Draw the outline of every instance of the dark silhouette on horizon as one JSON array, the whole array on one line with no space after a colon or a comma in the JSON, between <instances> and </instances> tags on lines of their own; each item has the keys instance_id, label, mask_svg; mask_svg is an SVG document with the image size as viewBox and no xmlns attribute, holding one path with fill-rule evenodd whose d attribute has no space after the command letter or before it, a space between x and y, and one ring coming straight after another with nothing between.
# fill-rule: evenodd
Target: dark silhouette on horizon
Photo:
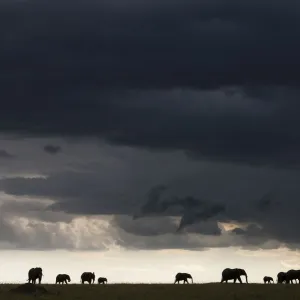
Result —
<instances>
[{"instance_id":1,"label":"dark silhouette on horizon","mask_svg":"<svg viewBox=\"0 0 300 300\"><path fill-rule=\"evenodd\" d=\"M286 273L286 280L285 278L286 284L292 283L290 284L293 284L293 280L295 280L295 283L297 283L297 279L299 284L300 284L300 270L296 270L292 269L287 272Z\"/></svg>"},{"instance_id":2,"label":"dark silhouette on horizon","mask_svg":"<svg viewBox=\"0 0 300 300\"><path fill-rule=\"evenodd\" d=\"M56 277L56 285L57 283L61 284L65 283L66 284L71 281L70 276L67 274L58 274Z\"/></svg>"},{"instance_id":3,"label":"dark silhouette on horizon","mask_svg":"<svg viewBox=\"0 0 300 300\"><path fill-rule=\"evenodd\" d=\"M245 276L246 280L246 283L248 283L248 277L246 271L243 269L237 268L233 269L229 268L227 268L222 271L222 276L221 283L223 283L225 281L227 284L228 280L234 280L234 282L235 284L237 279L242 285L242 283L241 276Z\"/></svg>"},{"instance_id":4,"label":"dark silhouette on horizon","mask_svg":"<svg viewBox=\"0 0 300 300\"><path fill-rule=\"evenodd\" d=\"M107 278L103 277L99 277L98 280L98 284L107 284Z\"/></svg>"},{"instance_id":5,"label":"dark silhouette on horizon","mask_svg":"<svg viewBox=\"0 0 300 300\"><path fill-rule=\"evenodd\" d=\"M274 282L273 278L269 276L265 276L263 279L263 280L265 284L268 283L269 284L273 282L274 284Z\"/></svg>"},{"instance_id":6,"label":"dark silhouette on horizon","mask_svg":"<svg viewBox=\"0 0 300 300\"><path fill-rule=\"evenodd\" d=\"M28 280L26 280L30 283L36 284L36 280L38 279L39 281L39 285L41 282L43 274L42 269L43 268L37 267L35 268L31 268L28 272Z\"/></svg>"},{"instance_id":7,"label":"dark silhouette on horizon","mask_svg":"<svg viewBox=\"0 0 300 300\"><path fill-rule=\"evenodd\" d=\"M193 284L193 279L191 275L188 273L177 273L175 277L175 281L174 284L178 283L178 285L180 281L184 281L184 285L185 283L189 284L188 279L190 278Z\"/></svg>"},{"instance_id":8,"label":"dark silhouette on horizon","mask_svg":"<svg viewBox=\"0 0 300 300\"><path fill-rule=\"evenodd\" d=\"M82 272L81 279L81 283L84 284L84 282L88 282L90 285L93 281L94 284L95 280L95 273L93 272L94 273L90 272L84 272L83 274Z\"/></svg>"},{"instance_id":9,"label":"dark silhouette on horizon","mask_svg":"<svg viewBox=\"0 0 300 300\"><path fill-rule=\"evenodd\" d=\"M281 284L285 282L286 280L286 272L279 272L277 275L277 283Z\"/></svg>"}]
</instances>

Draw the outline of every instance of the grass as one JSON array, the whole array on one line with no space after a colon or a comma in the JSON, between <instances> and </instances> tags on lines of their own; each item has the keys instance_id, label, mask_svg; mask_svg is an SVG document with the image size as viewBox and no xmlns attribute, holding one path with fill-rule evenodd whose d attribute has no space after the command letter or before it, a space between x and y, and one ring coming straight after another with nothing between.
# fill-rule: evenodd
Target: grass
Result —
<instances>
[{"instance_id":1,"label":"grass","mask_svg":"<svg viewBox=\"0 0 300 300\"><path fill-rule=\"evenodd\" d=\"M45 284L44 287L51 292L59 292L59 295L42 295L37 297L25 295L15 294L8 291L17 285L9 284L4 284L0 285L0 299L7 300L38 299L75 300L143 300L192 300L196 299L207 300L246 300L250 299L259 300L259 299L266 300L292 300L300 299L300 284L289 285L269 284L271 285L257 284L225 284L211 283L209 284L191 284L187 285L159 284L119 284L97 285L99 284L89 285L71 284L62 286Z\"/></svg>"}]
</instances>

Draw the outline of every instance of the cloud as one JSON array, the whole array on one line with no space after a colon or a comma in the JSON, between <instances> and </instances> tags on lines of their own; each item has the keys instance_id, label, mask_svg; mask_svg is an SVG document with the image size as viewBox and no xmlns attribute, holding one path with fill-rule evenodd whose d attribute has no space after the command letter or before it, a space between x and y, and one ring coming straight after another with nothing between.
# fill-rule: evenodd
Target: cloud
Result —
<instances>
[{"instance_id":1,"label":"cloud","mask_svg":"<svg viewBox=\"0 0 300 300\"><path fill-rule=\"evenodd\" d=\"M140 150L116 147L95 156L104 163L85 164L75 170L50 172L47 176L30 178L18 177L1 178L0 188L5 194L17 199L21 199L25 197L30 200L12 200L3 203L2 210L7 214L56 225L62 222L68 225L87 214L92 219L101 216L109 217L110 228L107 233L119 247L143 249L181 248L190 249L201 249L213 247L241 246L246 248L257 247L276 247L282 243L291 248L297 247L299 243L297 230L298 218L298 198L299 192L297 171L278 170L202 162L193 162L178 154L144 152ZM220 223L236 222L241 229L230 232L221 227ZM250 224L258 224L259 230Z\"/></svg>"},{"instance_id":2,"label":"cloud","mask_svg":"<svg viewBox=\"0 0 300 300\"><path fill-rule=\"evenodd\" d=\"M62 148L60 146L50 145L45 145L44 147L44 151L52 155L54 155L62 151Z\"/></svg>"},{"instance_id":3,"label":"cloud","mask_svg":"<svg viewBox=\"0 0 300 300\"><path fill-rule=\"evenodd\" d=\"M14 72L18 80L24 80L23 92L29 92L31 78L38 84L32 96L45 95L43 89L51 84L50 96L58 89L75 87L84 88L130 87L145 88L171 88L179 86L185 87L214 88L224 85L295 85L298 81L299 72L296 67L298 47L291 38L299 33L299 20L298 5L290 1L277 0L271 13L269 7L274 3L270 0L258 1L247 0L241 3L236 0L226 3L220 0L195 2L191 0L177 3L169 1L162 2L146 0L142 4L132 0L124 6L118 0L98 2L92 1L75 3L65 0L61 2L32 1L28 2L1 2L1 27L10 29L3 30L5 40L2 52L3 62L3 72L12 67L6 79L6 90L12 87ZM13 21L11 17L22 15L30 26L23 28L9 26ZM33 48L30 38L44 33L40 43L34 48L35 56L30 56ZM274 32L273 28L280 25L281 30ZM74 50L71 54L68 50L71 44ZM23 49L18 47L23 40ZM56 109L52 104L48 109ZM17 90L14 95L20 97ZM27 78L26 71L31 75ZM49 43L54 48L49 49ZM26 58L31 58L30 64Z\"/></svg>"},{"instance_id":4,"label":"cloud","mask_svg":"<svg viewBox=\"0 0 300 300\"><path fill-rule=\"evenodd\" d=\"M7 150L0 149L0 159L11 159L15 157L15 156L6 151Z\"/></svg>"},{"instance_id":5,"label":"cloud","mask_svg":"<svg viewBox=\"0 0 300 300\"><path fill-rule=\"evenodd\" d=\"M109 234L109 218L104 217L100 218L90 218L73 216L60 212L50 212L45 210L45 203L20 197L15 198L1 194L2 202L0 206L1 211L0 218L0 244L4 244L6 248L15 249L28 249L41 250L56 249L79 250L107 250L114 245L115 242Z\"/></svg>"}]
</instances>

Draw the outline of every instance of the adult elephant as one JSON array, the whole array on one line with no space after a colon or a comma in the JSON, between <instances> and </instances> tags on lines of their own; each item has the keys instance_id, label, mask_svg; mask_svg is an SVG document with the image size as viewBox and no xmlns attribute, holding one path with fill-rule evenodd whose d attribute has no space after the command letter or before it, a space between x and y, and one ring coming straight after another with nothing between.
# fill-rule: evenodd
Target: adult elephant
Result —
<instances>
[{"instance_id":1,"label":"adult elephant","mask_svg":"<svg viewBox=\"0 0 300 300\"><path fill-rule=\"evenodd\" d=\"M70 276L67 274L58 274L56 277L56 285L57 283L61 284L60 283L62 284L64 283L66 284L71 281Z\"/></svg>"},{"instance_id":2,"label":"adult elephant","mask_svg":"<svg viewBox=\"0 0 300 300\"><path fill-rule=\"evenodd\" d=\"M265 284L268 283L270 284L271 282L275 283L274 282L273 278L269 276L265 276L263 279L263 280Z\"/></svg>"},{"instance_id":3,"label":"adult elephant","mask_svg":"<svg viewBox=\"0 0 300 300\"><path fill-rule=\"evenodd\" d=\"M90 272L84 272L83 274L82 272L81 279L82 284L84 284L84 282L88 282L90 285L93 281L94 284L95 278L95 273L93 272L94 273Z\"/></svg>"},{"instance_id":4,"label":"adult elephant","mask_svg":"<svg viewBox=\"0 0 300 300\"><path fill-rule=\"evenodd\" d=\"M282 283L286 282L286 272L279 272L277 275L277 283L283 284Z\"/></svg>"},{"instance_id":5,"label":"adult elephant","mask_svg":"<svg viewBox=\"0 0 300 300\"><path fill-rule=\"evenodd\" d=\"M289 284L291 282L293 285L293 280L295 280L297 284L297 280L298 280L300 284L300 270L296 270L292 269L287 272L286 273L286 284Z\"/></svg>"},{"instance_id":6,"label":"adult elephant","mask_svg":"<svg viewBox=\"0 0 300 300\"><path fill-rule=\"evenodd\" d=\"M31 283L31 281L34 285L35 284L37 279L39 280L39 285L41 282L43 274L42 269L43 268L37 267L35 268L31 268L28 272L28 282Z\"/></svg>"},{"instance_id":7,"label":"adult elephant","mask_svg":"<svg viewBox=\"0 0 300 300\"><path fill-rule=\"evenodd\" d=\"M180 281L184 281L184 285L185 283L189 283L188 280L188 279L192 279L191 280L193 284L193 279L191 275L188 273L177 273L175 277L175 281L174 283L175 285L177 281L178 282L178 285Z\"/></svg>"},{"instance_id":8,"label":"adult elephant","mask_svg":"<svg viewBox=\"0 0 300 300\"><path fill-rule=\"evenodd\" d=\"M98 280L98 284L105 284L106 283L107 285L107 278L103 277L99 277Z\"/></svg>"},{"instance_id":9,"label":"adult elephant","mask_svg":"<svg viewBox=\"0 0 300 300\"><path fill-rule=\"evenodd\" d=\"M246 283L248 283L248 279L246 271L243 269L238 268L230 269L232 268L227 268L222 271L222 276L221 283L223 283L225 281L227 284L228 280L234 280L234 282L235 284L237 279L242 285L242 283L241 276L245 276L246 280Z\"/></svg>"}]
</instances>

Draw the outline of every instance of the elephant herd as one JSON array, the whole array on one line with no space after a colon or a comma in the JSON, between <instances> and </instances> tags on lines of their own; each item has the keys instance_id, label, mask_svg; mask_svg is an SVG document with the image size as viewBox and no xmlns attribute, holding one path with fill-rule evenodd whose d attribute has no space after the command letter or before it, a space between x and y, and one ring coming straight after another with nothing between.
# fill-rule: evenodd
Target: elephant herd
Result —
<instances>
[{"instance_id":1,"label":"elephant herd","mask_svg":"<svg viewBox=\"0 0 300 300\"><path fill-rule=\"evenodd\" d=\"M40 284L43 276L43 273L42 268L38 267L34 268L31 268L28 273L28 280L26 280L30 283L36 284L37 279L39 284ZM81 282L83 285L86 281L90 284L95 282L95 273L89 272L83 272L81 276ZM58 274L56 277L56 284L66 284L71 281L70 275L66 274ZM98 284L103 284L107 283L107 278L103 277L99 277L98 280Z\"/></svg>"},{"instance_id":2,"label":"elephant herd","mask_svg":"<svg viewBox=\"0 0 300 300\"><path fill-rule=\"evenodd\" d=\"M223 270L222 275L221 283L224 282L228 283L226 282L229 280L234 280L234 284L235 283L237 279L240 283L242 283L241 276L245 276L247 284L248 282L248 277L246 271L243 269L236 268L232 269L227 268ZM286 272L279 272L277 275L277 283L281 283L280 284L284 283L288 284L291 283L293 284L295 279L295 283L297 283L297 279L299 284L300 284L300 270L296 270L292 269ZM274 281L272 277L268 276L264 276L262 281L266 284L274 283Z\"/></svg>"},{"instance_id":3,"label":"elephant herd","mask_svg":"<svg viewBox=\"0 0 300 300\"><path fill-rule=\"evenodd\" d=\"M227 284L228 280L232 280L235 284L237 280L241 283L243 283L240 276L244 276L246 280L246 283L248 283L248 276L245 270L244 269L236 268L233 269L227 268L222 271L222 274L221 283L226 282ZM295 270L293 269L286 272L279 272L277 275L277 283L285 283L287 284L297 282L300 284L300 270ZM178 273L175 277L175 282L173 283L179 283L179 281L184 281L184 283L189 283L187 279L189 278L193 281L192 277L190 274L186 273ZM274 283L274 281L272 277L268 276L264 276L262 281L266 284Z\"/></svg>"},{"instance_id":4,"label":"elephant herd","mask_svg":"<svg viewBox=\"0 0 300 300\"><path fill-rule=\"evenodd\" d=\"M244 276L246 280L246 283L248 283L248 275L244 269L237 268L231 269L232 268L227 268L222 271L221 283L226 282L231 279L235 284L237 280L241 283L243 283L240 276ZM286 272L279 272L277 275L277 283L285 283L287 284L297 282L300 284L300 270L295 270L293 269ZM28 273L28 282L31 283L36 284L36 280L40 285L43 275L42 268L38 267L34 268L31 268ZM189 278L193 284L193 279L190 273L176 273L174 284L178 283L182 280L184 284L189 283L188 280ZM95 282L95 272L84 272L81 276L81 283L83 284L86 282L90 284ZM56 284L66 284L72 280L68 274L58 274L56 277ZM263 283L274 283L273 277L268 276L263 277ZM98 284L106 284L108 279L104 277L98 277Z\"/></svg>"}]
</instances>

